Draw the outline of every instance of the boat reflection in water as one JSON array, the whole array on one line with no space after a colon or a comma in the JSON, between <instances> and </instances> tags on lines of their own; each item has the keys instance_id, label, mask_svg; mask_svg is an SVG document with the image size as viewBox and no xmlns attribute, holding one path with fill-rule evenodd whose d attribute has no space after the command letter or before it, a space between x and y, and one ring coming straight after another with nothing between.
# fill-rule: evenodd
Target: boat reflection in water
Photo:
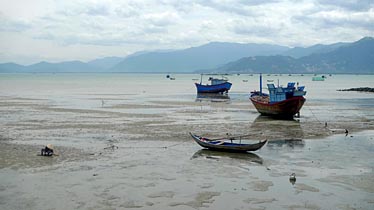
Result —
<instances>
[{"instance_id":1,"label":"boat reflection in water","mask_svg":"<svg viewBox=\"0 0 374 210\"><path fill-rule=\"evenodd\" d=\"M230 97L226 94L216 93L198 93L196 97L196 102L201 102L205 101L214 102L226 102L230 101Z\"/></svg>"},{"instance_id":2,"label":"boat reflection in water","mask_svg":"<svg viewBox=\"0 0 374 210\"><path fill-rule=\"evenodd\" d=\"M304 137L304 133L300 125L300 122L296 120L285 120L275 119L271 117L259 115L254 121L250 127L251 132L268 139L268 147L278 146L299 147L303 147L306 143L302 140Z\"/></svg>"},{"instance_id":3,"label":"boat reflection in water","mask_svg":"<svg viewBox=\"0 0 374 210\"><path fill-rule=\"evenodd\" d=\"M206 149L202 149L196 152L195 152L191 158L192 159L201 158L210 159L218 161L224 161L228 162L232 160L237 161L249 162L256 163L261 165L263 164L263 160L261 157L254 153L249 152L243 153L233 153L227 152L217 151Z\"/></svg>"},{"instance_id":4,"label":"boat reflection in water","mask_svg":"<svg viewBox=\"0 0 374 210\"><path fill-rule=\"evenodd\" d=\"M305 142L301 139L282 139L280 140L273 140L268 142L268 146L271 147L280 147L287 146L292 148L299 147L303 147L305 146Z\"/></svg>"}]
</instances>

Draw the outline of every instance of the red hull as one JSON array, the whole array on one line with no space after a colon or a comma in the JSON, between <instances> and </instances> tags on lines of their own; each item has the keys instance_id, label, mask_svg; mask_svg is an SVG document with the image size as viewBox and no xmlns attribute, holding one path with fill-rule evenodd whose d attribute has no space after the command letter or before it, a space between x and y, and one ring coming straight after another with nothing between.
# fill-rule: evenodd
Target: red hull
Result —
<instances>
[{"instance_id":1,"label":"red hull","mask_svg":"<svg viewBox=\"0 0 374 210\"><path fill-rule=\"evenodd\" d=\"M295 97L279 102L269 104L269 97L267 96L252 96L250 99L260 114L265 115L269 115L277 117L286 118L292 118L295 114L299 112L305 101L305 98L301 96Z\"/></svg>"}]
</instances>

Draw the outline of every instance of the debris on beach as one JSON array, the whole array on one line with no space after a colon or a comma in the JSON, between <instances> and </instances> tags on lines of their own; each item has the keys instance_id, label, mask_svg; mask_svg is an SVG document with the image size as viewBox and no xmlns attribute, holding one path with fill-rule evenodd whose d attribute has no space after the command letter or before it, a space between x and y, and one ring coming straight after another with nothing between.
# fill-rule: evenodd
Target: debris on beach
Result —
<instances>
[{"instance_id":1,"label":"debris on beach","mask_svg":"<svg viewBox=\"0 0 374 210\"><path fill-rule=\"evenodd\" d=\"M289 180L292 185L294 185L296 181L296 174L294 173L293 172L290 176Z\"/></svg>"},{"instance_id":2,"label":"debris on beach","mask_svg":"<svg viewBox=\"0 0 374 210\"><path fill-rule=\"evenodd\" d=\"M44 147L46 148L41 149L41 156L49 156L58 155L54 153L54 146L52 144L48 144Z\"/></svg>"},{"instance_id":3,"label":"debris on beach","mask_svg":"<svg viewBox=\"0 0 374 210\"><path fill-rule=\"evenodd\" d=\"M114 150L119 148L119 147L113 144L109 146L104 148L105 150L108 149Z\"/></svg>"}]
</instances>

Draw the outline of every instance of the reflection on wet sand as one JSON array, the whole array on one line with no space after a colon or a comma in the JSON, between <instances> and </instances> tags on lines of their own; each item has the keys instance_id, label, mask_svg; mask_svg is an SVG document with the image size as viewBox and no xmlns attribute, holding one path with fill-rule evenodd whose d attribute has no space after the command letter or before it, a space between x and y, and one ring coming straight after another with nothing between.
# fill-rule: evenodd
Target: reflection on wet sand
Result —
<instances>
[{"instance_id":1,"label":"reflection on wet sand","mask_svg":"<svg viewBox=\"0 0 374 210\"><path fill-rule=\"evenodd\" d=\"M230 99L229 95L225 94L215 93L198 93L195 101L198 102L208 101L213 102L226 102L230 101Z\"/></svg>"},{"instance_id":2,"label":"reflection on wet sand","mask_svg":"<svg viewBox=\"0 0 374 210\"><path fill-rule=\"evenodd\" d=\"M304 137L304 133L300 125L300 122L295 120L283 120L275 119L268 117L259 115L250 126L250 133L258 134L269 140L268 144L276 143L279 144L300 144Z\"/></svg>"},{"instance_id":3,"label":"reflection on wet sand","mask_svg":"<svg viewBox=\"0 0 374 210\"><path fill-rule=\"evenodd\" d=\"M207 149L201 149L193 154L191 158L191 159L200 158L202 157L208 159L223 160L226 158L239 160L251 162L260 164L261 165L263 164L263 160L261 157L254 153L249 152L245 153L233 153L227 152L215 151Z\"/></svg>"}]
</instances>

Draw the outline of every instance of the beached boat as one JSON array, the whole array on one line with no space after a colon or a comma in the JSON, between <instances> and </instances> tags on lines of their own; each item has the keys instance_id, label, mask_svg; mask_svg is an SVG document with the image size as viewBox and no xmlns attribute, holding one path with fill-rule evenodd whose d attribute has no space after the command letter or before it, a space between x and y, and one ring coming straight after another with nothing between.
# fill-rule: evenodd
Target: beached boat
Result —
<instances>
[{"instance_id":1,"label":"beached boat","mask_svg":"<svg viewBox=\"0 0 374 210\"><path fill-rule=\"evenodd\" d=\"M211 83L212 84L203 85L202 82L202 74L201 77L200 83L195 83L197 89L197 93L227 93L230 89L232 85L233 84L227 81L229 80L225 78L219 79L211 77L210 76L209 80Z\"/></svg>"},{"instance_id":2,"label":"beached boat","mask_svg":"<svg viewBox=\"0 0 374 210\"><path fill-rule=\"evenodd\" d=\"M304 90L304 86L295 87L295 83L291 82L288 83L287 87L277 87L273 84L267 84L269 92L269 94L262 93L262 77L260 74L260 91L255 91L251 93L250 99L257 110L257 111L263 115L267 115L272 116L279 118L293 118L293 116L299 112L304 103L306 99L303 96L307 93Z\"/></svg>"},{"instance_id":3,"label":"beached boat","mask_svg":"<svg viewBox=\"0 0 374 210\"><path fill-rule=\"evenodd\" d=\"M241 139L239 143L235 143L232 141L237 139L231 138L211 139L206 138L190 133L191 136L194 140L197 143L201 146L205 148L218 151L235 152L240 152L255 151L259 149L266 144L267 140L261 141L257 143L251 144L249 144L241 143Z\"/></svg>"}]
</instances>

